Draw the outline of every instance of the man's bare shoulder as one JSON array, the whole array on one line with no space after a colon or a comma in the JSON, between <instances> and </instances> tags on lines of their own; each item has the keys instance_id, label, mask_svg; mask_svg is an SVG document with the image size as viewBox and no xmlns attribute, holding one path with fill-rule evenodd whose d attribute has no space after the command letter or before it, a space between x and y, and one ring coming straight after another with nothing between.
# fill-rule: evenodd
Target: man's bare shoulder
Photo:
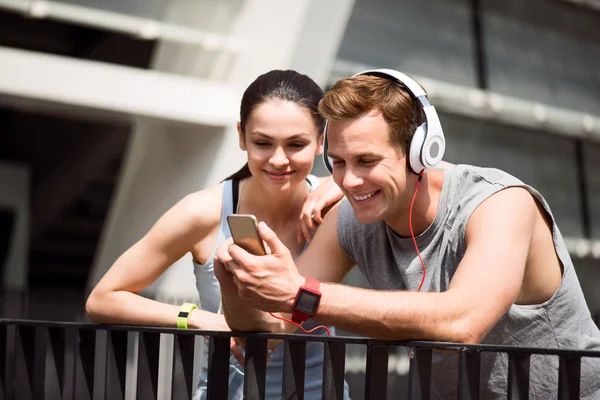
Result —
<instances>
[{"instance_id":1,"label":"man's bare shoulder","mask_svg":"<svg viewBox=\"0 0 600 400\"><path fill-rule=\"evenodd\" d=\"M468 222L466 233L467 245L474 234L480 235L484 233L488 236L493 233L498 234L498 227L506 225L508 230L513 226L515 231L522 225L532 227L535 220L540 214L536 201L533 196L526 188L515 186L501 190L493 194L486 199L476 208Z\"/></svg>"}]
</instances>

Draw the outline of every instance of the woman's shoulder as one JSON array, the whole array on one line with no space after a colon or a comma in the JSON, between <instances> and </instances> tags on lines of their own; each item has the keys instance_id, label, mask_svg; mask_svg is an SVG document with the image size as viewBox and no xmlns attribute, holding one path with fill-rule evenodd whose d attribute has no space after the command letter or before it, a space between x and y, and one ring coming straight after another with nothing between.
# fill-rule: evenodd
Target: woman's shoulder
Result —
<instances>
[{"instance_id":1,"label":"woman's shoulder","mask_svg":"<svg viewBox=\"0 0 600 400\"><path fill-rule=\"evenodd\" d=\"M214 224L220 222L223 200L223 185L226 183L221 183L205 189L190 193L183 198L179 203L181 213L195 223L205 226Z\"/></svg>"}]
</instances>

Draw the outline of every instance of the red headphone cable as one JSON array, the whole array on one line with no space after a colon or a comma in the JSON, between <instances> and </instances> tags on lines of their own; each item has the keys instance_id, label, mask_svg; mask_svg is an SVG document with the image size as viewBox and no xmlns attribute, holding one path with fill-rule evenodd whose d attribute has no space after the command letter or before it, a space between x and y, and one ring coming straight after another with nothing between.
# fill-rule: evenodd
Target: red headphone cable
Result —
<instances>
[{"instance_id":1,"label":"red headphone cable","mask_svg":"<svg viewBox=\"0 0 600 400\"><path fill-rule=\"evenodd\" d=\"M304 332L304 333L309 334L313 332L318 329L324 329L327 333L328 336L332 336L328 327L324 325L320 325L313 328L309 330L304 329L301 324L295 322L289 319L277 316L271 312L269 312L270 315L275 318L295 325Z\"/></svg>"},{"instance_id":2,"label":"red headphone cable","mask_svg":"<svg viewBox=\"0 0 600 400\"><path fill-rule=\"evenodd\" d=\"M420 283L418 289L420 291L426 276L427 270L423 259L418 248L418 247L414 233L412 224L412 220L413 206L420 186L423 178L424 170L419 173L417 185L410 205L409 214L409 227L414 246L421 263L423 271L423 275Z\"/></svg>"}]
</instances>

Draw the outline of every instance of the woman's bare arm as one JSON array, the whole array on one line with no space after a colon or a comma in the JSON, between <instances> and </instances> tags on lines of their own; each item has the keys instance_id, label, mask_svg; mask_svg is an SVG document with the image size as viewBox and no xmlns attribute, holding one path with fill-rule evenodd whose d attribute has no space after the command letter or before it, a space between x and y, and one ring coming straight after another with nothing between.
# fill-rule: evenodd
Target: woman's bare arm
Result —
<instances>
[{"instance_id":1,"label":"woman's bare arm","mask_svg":"<svg viewBox=\"0 0 600 400\"><path fill-rule=\"evenodd\" d=\"M87 300L86 309L89 319L96 323L162 326L175 326L180 306L166 304L145 298L137 294L150 285L170 266L193 248L196 243L207 237L220 220L222 201L220 185L187 196L165 213L144 237L121 255L95 287ZM201 329L228 329L223 316L196 310L190 314L189 327Z\"/></svg>"}]
</instances>

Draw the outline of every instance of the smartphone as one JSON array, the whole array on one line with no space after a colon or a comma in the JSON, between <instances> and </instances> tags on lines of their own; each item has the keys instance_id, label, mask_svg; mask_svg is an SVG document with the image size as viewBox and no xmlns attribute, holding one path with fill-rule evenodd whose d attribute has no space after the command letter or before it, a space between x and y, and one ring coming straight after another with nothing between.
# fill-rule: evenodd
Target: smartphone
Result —
<instances>
[{"instance_id":1,"label":"smartphone","mask_svg":"<svg viewBox=\"0 0 600 400\"><path fill-rule=\"evenodd\" d=\"M250 253L256 255L267 255L263 241L260 236L257 228L258 223L256 217L250 214L231 214L227 216L227 220L234 243L241 247Z\"/></svg>"}]
</instances>

